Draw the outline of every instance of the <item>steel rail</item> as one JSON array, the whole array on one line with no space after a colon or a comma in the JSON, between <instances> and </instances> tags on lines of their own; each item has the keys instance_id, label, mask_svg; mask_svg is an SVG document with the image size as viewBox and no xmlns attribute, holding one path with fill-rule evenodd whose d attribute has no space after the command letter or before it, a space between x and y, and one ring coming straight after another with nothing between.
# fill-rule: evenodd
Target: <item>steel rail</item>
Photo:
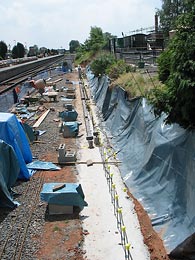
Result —
<instances>
[{"instance_id":1,"label":"steel rail","mask_svg":"<svg viewBox=\"0 0 195 260\"><path fill-rule=\"evenodd\" d=\"M22 251L24 247L24 244L26 237L29 225L32 218L32 216L36 208L39 197L40 191L44 181L44 174L42 171L39 180L38 178L39 182L33 183L29 182L24 194L23 193L23 197L27 197L29 190L33 190L34 191L32 195L31 193L31 197L35 199L32 200L31 209L27 220L24 224L24 228L21 227L18 235L17 240L15 244L13 253L12 254L12 258L10 258L14 260L17 259L21 259ZM16 227L17 221L22 221L20 215L21 213L19 209L14 220L11 224L12 224L12 226L7 235L3 246L1 250L2 250L0 254L0 259L3 259L3 257L6 253L6 250L10 250L10 248L5 249L8 245L9 247L9 239L11 238L13 231L14 228ZM32 189L33 184L34 184L34 188ZM38 188L37 186L38 183ZM36 185L36 189L35 187Z\"/></svg>"},{"instance_id":2,"label":"steel rail","mask_svg":"<svg viewBox=\"0 0 195 260\"><path fill-rule=\"evenodd\" d=\"M22 255L25 241L29 226L32 219L33 214L36 209L36 208L38 204L37 202L39 201L40 192L43 185L44 179L44 174L45 173L41 172L41 175L39 179L39 185L35 191L35 199L34 199L32 204L33 204L31 208L30 215L27 221L27 224L26 224L22 238L22 239L19 250L17 257L17 259L15 254L14 259L14 260L16 259L20 260ZM18 248L18 242L16 249Z\"/></svg>"},{"instance_id":3,"label":"steel rail","mask_svg":"<svg viewBox=\"0 0 195 260\"><path fill-rule=\"evenodd\" d=\"M24 212L22 211L23 214L27 215L27 218L21 218L21 213L19 206L18 209L14 215L15 218L11 224L11 229L7 232L6 237L4 240L4 243L2 247L0 247L0 259L8 259L7 257L8 251L11 251L11 253L9 252L10 259L17 260L21 260L24 256L26 252L25 249L25 243L28 232L32 219L34 213L35 213L39 200L40 193L42 186L44 182L44 176L45 178L44 172L41 172L41 176L34 181L34 182L29 181L26 188L24 193L22 195L23 198L27 197L28 193L30 194L31 200L30 206L30 210L28 212L28 208L24 208ZM17 231L19 228L19 231L16 236L16 238L12 244L12 247L10 247L10 241L13 234L13 233ZM71 140L75 140L75 147L76 145L76 140L75 138L71 138ZM19 223L23 221L24 222L20 225L21 224ZM31 190L33 191L31 194ZM26 199L22 199L22 201L24 200Z\"/></svg>"},{"instance_id":4,"label":"steel rail","mask_svg":"<svg viewBox=\"0 0 195 260\"><path fill-rule=\"evenodd\" d=\"M64 57L61 57L57 60L48 62L47 64L36 65L32 70L32 68L24 72L19 73L17 76L12 77L7 80L2 81L0 84L1 86L4 85L9 85L9 86L0 91L0 95L7 92L12 89L19 84L23 83L25 81L30 77L36 76L36 75L42 71L47 70L52 65L59 61L63 60ZM14 83L12 82L15 81Z\"/></svg>"}]
</instances>

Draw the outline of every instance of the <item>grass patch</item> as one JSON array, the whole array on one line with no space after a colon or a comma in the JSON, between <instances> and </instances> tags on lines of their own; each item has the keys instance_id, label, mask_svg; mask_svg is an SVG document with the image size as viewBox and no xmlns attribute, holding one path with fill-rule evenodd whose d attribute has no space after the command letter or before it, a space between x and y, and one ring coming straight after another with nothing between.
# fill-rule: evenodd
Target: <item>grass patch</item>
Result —
<instances>
[{"instance_id":1,"label":"grass patch","mask_svg":"<svg viewBox=\"0 0 195 260\"><path fill-rule=\"evenodd\" d=\"M57 226L56 225L53 229L53 232L56 232L62 230Z\"/></svg>"},{"instance_id":2,"label":"grass patch","mask_svg":"<svg viewBox=\"0 0 195 260\"><path fill-rule=\"evenodd\" d=\"M128 94L129 98L142 97L148 97L149 94L152 89L154 89L160 85L162 85L158 79L158 76L151 77L151 76L145 73L135 72L130 72L128 73L122 74L115 80L111 83L111 88L118 86L122 87Z\"/></svg>"},{"instance_id":3,"label":"grass patch","mask_svg":"<svg viewBox=\"0 0 195 260\"><path fill-rule=\"evenodd\" d=\"M75 65L78 66L80 64L85 64L89 63L92 58L93 58L94 54L94 53L89 51L88 53L87 51L82 53L77 53L77 56L75 61Z\"/></svg>"}]
</instances>

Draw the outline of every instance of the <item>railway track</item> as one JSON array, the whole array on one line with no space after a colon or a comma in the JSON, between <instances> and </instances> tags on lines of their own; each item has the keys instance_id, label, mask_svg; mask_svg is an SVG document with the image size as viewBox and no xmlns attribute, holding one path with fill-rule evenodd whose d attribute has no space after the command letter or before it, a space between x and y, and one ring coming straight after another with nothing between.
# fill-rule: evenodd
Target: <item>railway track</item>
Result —
<instances>
[{"instance_id":1,"label":"railway track","mask_svg":"<svg viewBox=\"0 0 195 260\"><path fill-rule=\"evenodd\" d=\"M6 260L10 259L15 260L28 259L25 254L29 255L29 246L25 247L26 238L31 236L31 229L35 228L35 223L34 225L32 220L34 213L36 216L36 208L39 207L39 199L40 193L44 180L44 174L42 171L39 178L35 178L26 184L25 190L23 194L20 199L22 202L23 206L17 208L13 215L10 213L10 218L7 226L6 233L1 234L0 245L0 260ZM28 252L26 252L26 248L28 248Z\"/></svg>"},{"instance_id":2,"label":"railway track","mask_svg":"<svg viewBox=\"0 0 195 260\"><path fill-rule=\"evenodd\" d=\"M32 178L27 182L20 182L14 187L14 191L20 194L16 199L22 205L15 209L4 214L1 211L0 218L0 260L32 260L37 259L36 255L40 246L40 237L43 232L44 228L46 212L46 204L41 202L40 201L40 194L44 181L47 180L47 175L43 172L39 172L32 176ZM45 127L48 130L42 138L45 143L43 149L41 143L36 145L32 148L33 154L36 156L40 156L41 151L45 154L47 149L51 150L51 147L58 147L61 139L58 128L50 129L50 121L45 120ZM71 138L66 142L71 143L71 148L76 147L76 143L75 138ZM55 105L61 107L60 102ZM47 139L50 142L46 142Z\"/></svg>"},{"instance_id":3,"label":"railway track","mask_svg":"<svg viewBox=\"0 0 195 260\"><path fill-rule=\"evenodd\" d=\"M38 64L38 66L35 62L35 67L28 70L20 73L8 79L1 82L0 85L0 95L5 93L11 90L18 85L24 82L29 78L36 76L39 73L47 70L52 66L58 62L62 61L65 58L63 57L59 57L59 59L54 61L48 61L47 64Z\"/></svg>"}]
</instances>

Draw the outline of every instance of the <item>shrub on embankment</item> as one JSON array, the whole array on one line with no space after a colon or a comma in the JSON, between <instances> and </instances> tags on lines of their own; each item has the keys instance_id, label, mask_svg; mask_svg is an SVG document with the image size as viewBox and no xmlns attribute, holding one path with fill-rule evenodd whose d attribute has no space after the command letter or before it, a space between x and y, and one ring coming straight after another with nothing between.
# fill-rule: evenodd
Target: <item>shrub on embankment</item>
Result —
<instances>
[{"instance_id":1,"label":"shrub on embankment","mask_svg":"<svg viewBox=\"0 0 195 260\"><path fill-rule=\"evenodd\" d=\"M107 51L109 51L109 40L116 36L114 36L107 32L103 32L101 28L94 26L96 27L91 27L89 38L85 40L85 42L79 46L76 50L76 56L75 63L76 65L81 64L85 66L85 65L90 63L91 60L95 58L98 54L100 52L102 52L102 50Z\"/></svg>"},{"instance_id":2,"label":"shrub on embankment","mask_svg":"<svg viewBox=\"0 0 195 260\"><path fill-rule=\"evenodd\" d=\"M166 123L178 123L182 128L193 130L195 129L195 23L194 8L193 6L191 12L180 15L177 21L175 35L164 52L160 57L158 61L159 65L159 78L164 84L164 88L156 88L151 92L150 101L153 106L156 115L160 116L163 112L167 114Z\"/></svg>"},{"instance_id":3,"label":"shrub on embankment","mask_svg":"<svg viewBox=\"0 0 195 260\"><path fill-rule=\"evenodd\" d=\"M163 85L159 81L157 76L155 76L151 78L151 76L145 73L144 74L139 72L127 72L129 73L122 74L115 80L111 83L111 87L118 86L122 87L127 93L129 98L142 97L148 98L148 93L149 95L150 91L157 87L161 89Z\"/></svg>"},{"instance_id":4,"label":"shrub on embankment","mask_svg":"<svg viewBox=\"0 0 195 260\"><path fill-rule=\"evenodd\" d=\"M91 69L95 76L99 76L105 74L111 78L111 87L121 86L128 94L131 98L139 96L146 97L152 106L157 117L162 115L162 112L166 114L165 122L169 124L177 123L178 124L185 129L191 130L195 130L195 55L195 20L194 15L190 14L183 14L178 20L177 30L174 37L167 48L162 54L158 60L159 70L159 74L158 78L146 77L146 74L136 73L134 67L127 65L121 60L117 61L109 54L103 54L92 61L90 64Z\"/></svg>"},{"instance_id":5,"label":"shrub on embankment","mask_svg":"<svg viewBox=\"0 0 195 260\"><path fill-rule=\"evenodd\" d=\"M162 85L159 81L157 76L153 77L146 73L142 72L136 71L136 67L126 64L124 60L116 60L114 56L108 53L102 53L94 59L90 64L90 68L92 71L95 77L99 77L105 74L110 78L110 88L115 88L113 87L119 86L123 88L127 93L129 98L142 97L147 97L150 90L156 88L158 85L161 89Z\"/></svg>"}]
</instances>

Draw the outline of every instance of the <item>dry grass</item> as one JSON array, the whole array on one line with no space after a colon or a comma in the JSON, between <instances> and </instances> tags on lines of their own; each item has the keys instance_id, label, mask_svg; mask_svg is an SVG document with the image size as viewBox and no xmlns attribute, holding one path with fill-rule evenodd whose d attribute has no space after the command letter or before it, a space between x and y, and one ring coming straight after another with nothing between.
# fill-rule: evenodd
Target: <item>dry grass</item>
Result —
<instances>
[{"instance_id":1,"label":"dry grass","mask_svg":"<svg viewBox=\"0 0 195 260\"><path fill-rule=\"evenodd\" d=\"M121 74L119 78L112 82L111 87L112 88L116 86L119 86L123 88L128 94L129 98L133 98L143 96L141 97L146 97L148 92L161 84L158 79L157 75L152 77L149 74L137 72L128 72L130 73Z\"/></svg>"}]
</instances>

